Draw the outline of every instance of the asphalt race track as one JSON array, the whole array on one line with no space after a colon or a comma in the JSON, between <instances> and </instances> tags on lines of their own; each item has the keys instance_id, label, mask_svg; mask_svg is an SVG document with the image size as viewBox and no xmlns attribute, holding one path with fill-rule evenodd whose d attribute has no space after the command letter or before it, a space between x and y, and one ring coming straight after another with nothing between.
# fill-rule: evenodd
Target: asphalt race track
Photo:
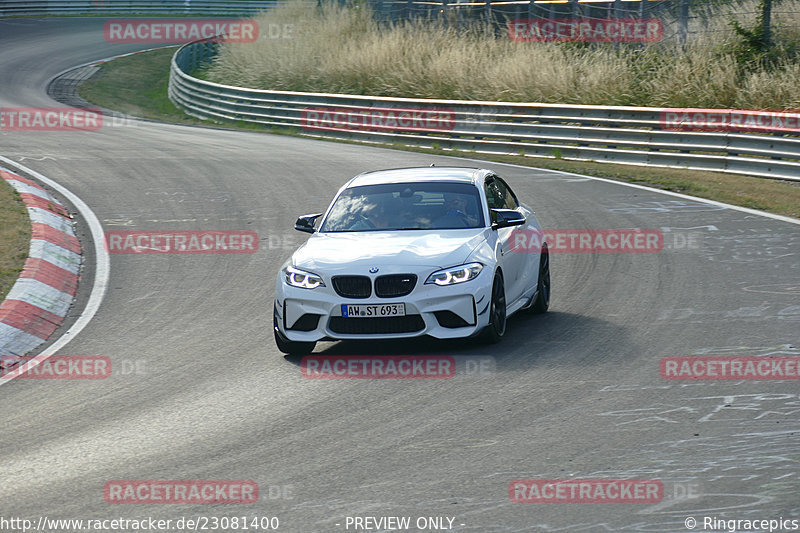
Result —
<instances>
[{"instance_id":1,"label":"asphalt race track","mask_svg":"<svg viewBox=\"0 0 800 533\"><path fill-rule=\"evenodd\" d=\"M101 380L14 380L0 386L0 517L30 519L170 519L208 517L277 517L284 532L391 531L387 525L356 529L348 517L411 517L411 531L437 531L436 527L414 525L419 517L449 517L454 530L488 533L530 531L686 532L685 519L693 516L702 532L703 519L800 519L800 381L667 381L658 372L662 357L714 355L800 356L800 225L686 198L579 176L487 163L505 177L546 228L650 228L664 231L664 249L657 253L565 253L552 255L553 297L549 314L513 317L505 340L495 347L466 342L319 343L316 353L346 355L449 355L462 362L487 355L488 370L432 380L309 380L301 376L299 359L284 359L272 341L271 318L275 273L306 235L293 229L296 215L323 210L342 183L362 170L435 164L475 164L471 161L299 138L137 121L92 132L0 132L0 154L51 178L78 195L97 215L106 230L250 230L260 235L257 254L111 255L110 285L97 315L59 354L108 356L117 372ZM66 68L149 45L110 45L103 40L103 19L0 20L0 107L57 107L45 92L48 80ZM260 498L253 504L109 504L103 486L113 480L251 480L259 485ZM660 479L665 491L661 502L613 503L515 503L509 498L509 483L518 479Z\"/></svg>"}]
</instances>

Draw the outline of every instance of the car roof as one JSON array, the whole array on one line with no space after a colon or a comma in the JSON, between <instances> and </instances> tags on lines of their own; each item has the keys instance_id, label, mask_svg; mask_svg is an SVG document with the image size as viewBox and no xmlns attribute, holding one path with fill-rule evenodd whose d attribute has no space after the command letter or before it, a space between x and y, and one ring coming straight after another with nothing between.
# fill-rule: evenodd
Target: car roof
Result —
<instances>
[{"instance_id":1,"label":"car roof","mask_svg":"<svg viewBox=\"0 0 800 533\"><path fill-rule=\"evenodd\" d=\"M343 188L366 185L393 183L443 181L475 183L486 174L491 172L487 170L469 167L431 167L415 167L381 170L362 173L350 180Z\"/></svg>"}]
</instances>

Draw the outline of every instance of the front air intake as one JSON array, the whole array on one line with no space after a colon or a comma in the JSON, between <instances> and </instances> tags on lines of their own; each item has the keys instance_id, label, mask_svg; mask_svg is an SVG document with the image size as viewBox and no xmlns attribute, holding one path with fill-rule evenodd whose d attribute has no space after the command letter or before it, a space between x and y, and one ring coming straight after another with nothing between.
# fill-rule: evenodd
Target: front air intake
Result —
<instances>
[{"instance_id":1,"label":"front air intake","mask_svg":"<svg viewBox=\"0 0 800 533\"><path fill-rule=\"evenodd\" d=\"M370 297L371 293L371 281L369 277L365 276L333 276L332 282L335 292L340 296L347 298L361 299Z\"/></svg>"},{"instance_id":2,"label":"front air intake","mask_svg":"<svg viewBox=\"0 0 800 533\"><path fill-rule=\"evenodd\" d=\"M375 293L378 297L385 298L390 298L406 296L411 293L415 286L417 281L417 276L414 274L392 274L378 277L375 281Z\"/></svg>"}]
</instances>

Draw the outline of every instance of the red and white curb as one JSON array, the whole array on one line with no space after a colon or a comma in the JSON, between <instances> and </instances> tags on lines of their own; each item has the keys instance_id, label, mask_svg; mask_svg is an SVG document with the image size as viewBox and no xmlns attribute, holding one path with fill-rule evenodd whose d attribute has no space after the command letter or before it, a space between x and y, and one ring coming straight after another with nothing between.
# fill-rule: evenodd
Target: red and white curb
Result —
<instances>
[{"instance_id":1,"label":"red and white curb","mask_svg":"<svg viewBox=\"0 0 800 533\"><path fill-rule=\"evenodd\" d=\"M81 263L81 247L74 230L71 218L65 208L48 192L38 184L11 171L0 167L0 176L18 192L27 207L32 227L32 236L28 258L19 277L0 306L0 368L14 364L18 361L17 356L23 356L50 338L63 321L75 297Z\"/></svg>"}]
</instances>

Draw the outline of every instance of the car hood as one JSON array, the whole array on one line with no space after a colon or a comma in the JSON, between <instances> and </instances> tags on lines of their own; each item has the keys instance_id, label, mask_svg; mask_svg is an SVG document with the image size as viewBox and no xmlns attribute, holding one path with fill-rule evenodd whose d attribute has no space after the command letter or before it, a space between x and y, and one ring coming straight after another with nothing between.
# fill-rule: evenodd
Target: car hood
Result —
<instances>
[{"instance_id":1,"label":"car hood","mask_svg":"<svg viewBox=\"0 0 800 533\"><path fill-rule=\"evenodd\" d=\"M292 264L299 268L329 273L336 271L366 271L372 267L382 267L443 268L463 264L474 249L484 241L486 228L443 230L441 234L411 230L401 231L379 232L316 233L292 255Z\"/></svg>"}]
</instances>

